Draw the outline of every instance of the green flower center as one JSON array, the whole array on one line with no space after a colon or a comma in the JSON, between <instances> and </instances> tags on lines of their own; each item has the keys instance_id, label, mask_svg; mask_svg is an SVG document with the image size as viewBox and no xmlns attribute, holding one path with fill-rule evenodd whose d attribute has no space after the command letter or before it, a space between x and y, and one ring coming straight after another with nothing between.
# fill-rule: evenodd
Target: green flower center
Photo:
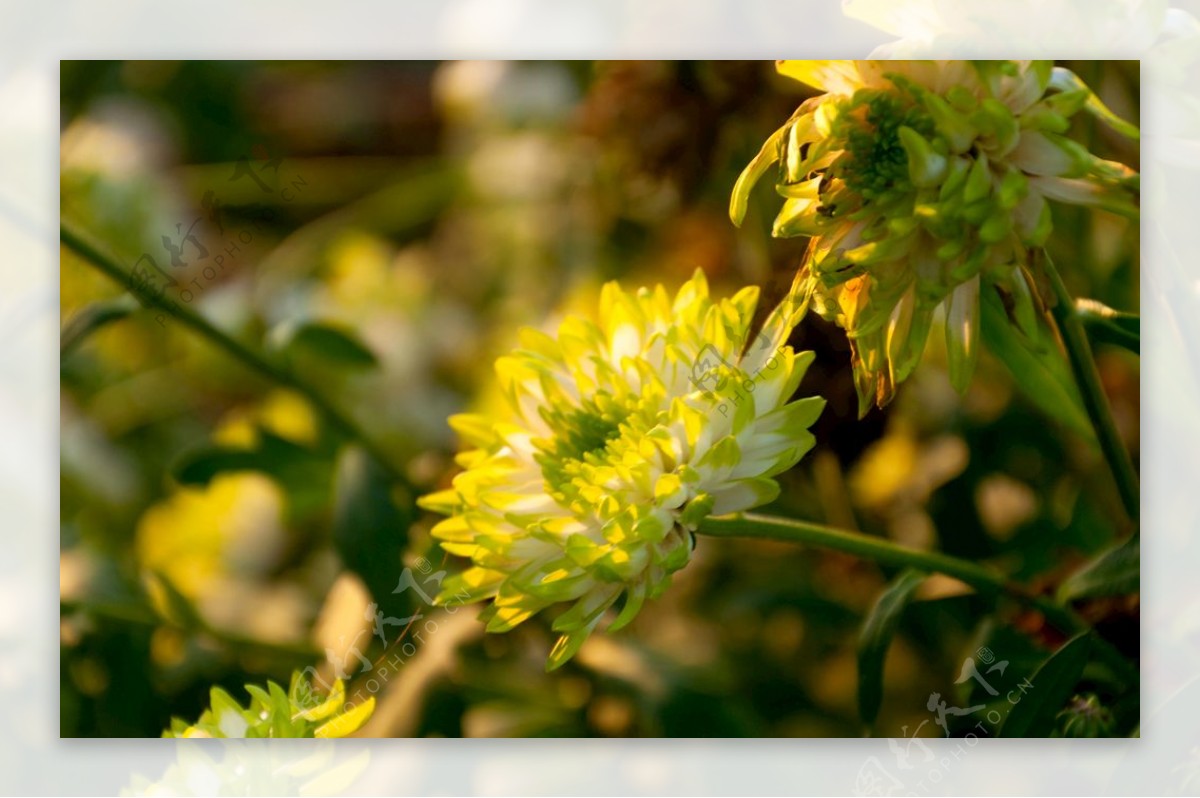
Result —
<instances>
[{"instance_id":1,"label":"green flower center","mask_svg":"<svg viewBox=\"0 0 1200 798\"><path fill-rule=\"evenodd\" d=\"M856 92L838 121L839 130L835 130L843 139L848 158L837 171L848 187L870 202L893 198L912 189L908 172L908 158L899 136L899 127L906 126L926 135L933 133L934 123L923 109L906 103L893 93L864 89Z\"/></svg>"},{"instance_id":2,"label":"green flower center","mask_svg":"<svg viewBox=\"0 0 1200 798\"><path fill-rule=\"evenodd\" d=\"M576 409L564 415L564 422L556 431L557 438L554 452L561 458L581 460L591 453L597 452L605 447L607 443L619 434L620 419L589 409Z\"/></svg>"},{"instance_id":3,"label":"green flower center","mask_svg":"<svg viewBox=\"0 0 1200 798\"><path fill-rule=\"evenodd\" d=\"M570 486L573 478L580 475L582 464L598 465L602 460L601 455L611 441L620 436L620 428L632 409L609 395L603 393L584 401L582 405L562 408L542 407L541 415L551 430L551 437L534 443L542 451L535 458L541 467L544 479L553 493L565 497L574 493Z\"/></svg>"}]
</instances>

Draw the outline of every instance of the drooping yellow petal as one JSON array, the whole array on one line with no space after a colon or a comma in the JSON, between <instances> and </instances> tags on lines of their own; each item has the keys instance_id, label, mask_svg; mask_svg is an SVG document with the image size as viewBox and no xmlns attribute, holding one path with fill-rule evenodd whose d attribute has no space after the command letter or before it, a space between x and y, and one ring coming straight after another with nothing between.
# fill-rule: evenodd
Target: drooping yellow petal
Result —
<instances>
[{"instance_id":1,"label":"drooping yellow petal","mask_svg":"<svg viewBox=\"0 0 1200 798\"><path fill-rule=\"evenodd\" d=\"M336 716L316 729L313 736L317 738L339 738L348 736L362 727L374 712L375 704L375 698L372 696L350 709Z\"/></svg>"},{"instance_id":2,"label":"drooping yellow petal","mask_svg":"<svg viewBox=\"0 0 1200 798\"><path fill-rule=\"evenodd\" d=\"M1137 129L1116 117L1077 76L1046 61L993 61L807 60L777 62L777 71L825 93L806 99L772 138L764 159L752 164L755 181L780 158L777 191L785 198L772 226L773 236L811 238L799 275L803 277L804 304L845 329L851 341L851 360L861 411L889 402L920 359L934 311L944 307L953 323L947 329L953 384L965 389L978 353L978 297L999 290L1011 266L1030 262L1029 249L1045 245L1054 221L1046 200L1093 206L1136 219L1139 178L1128 166L1098 158L1070 136L1072 115L1087 110L1126 136L1138 137ZM1032 297L1010 292L1002 295L1023 303L1025 317ZM738 185L736 202L744 201L747 181Z\"/></svg>"}]
</instances>

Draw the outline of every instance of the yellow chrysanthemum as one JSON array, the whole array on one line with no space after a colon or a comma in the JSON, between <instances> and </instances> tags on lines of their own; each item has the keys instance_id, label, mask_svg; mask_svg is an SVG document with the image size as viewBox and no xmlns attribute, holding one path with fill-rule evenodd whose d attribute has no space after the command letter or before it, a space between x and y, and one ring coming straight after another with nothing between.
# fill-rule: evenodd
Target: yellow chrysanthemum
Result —
<instances>
[{"instance_id":1,"label":"yellow chrysanthemum","mask_svg":"<svg viewBox=\"0 0 1200 798\"><path fill-rule=\"evenodd\" d=\"M245 686L252 699L245 709L224 690L215 686L210 692L211 704L193 725L176 717L162 736L185 738L333 738L346 737L359 729L373 715L375 700L371 697L356 706L347 708L345 702L345 687L341 680L335 681L328 696L318 696L305 676L298 672L293 674L289 690L285 692L279 684L269 681L265 690L255 685Z\"/></svg>"},{"instance_id":2,"label":"yellow chrysanthemum","mask_svg":"<svg viewBox=\"0 0 1200 798\"><path fill-rule=\"evenodd\" d=\"M699 270L672 300L662 286L628 295L614 282L603 288L598 323L576 317L565 320L555 337L531 330L522 331L521 348L496 362L509 417L455 416L450 423L475 449L458 456L465 471L455 478L452 489L426 497L421 505L450 516L433 529L446 551L472 559L473 567L445 581L439 601L494 599L484 613L489 632L505 632L552 604L574 602L552 625L562 636L549 656L548 669L568 661L613 605L623 602L609 630L627 625L645 602L666 590L672 573L688 563L693 547L692 531L705 516L745 510L772 500L780 490L772 477L794 465L814 442L808 430L825 404L819 397L789 402L813 354L793 352L784 342L798 318L795 303L787 301L772 313L759 337L747 348L758 288L746 288L730 299L712 301L704 275Z\"/></svg>"},{"instance_id":3,"label":"yellow chrysanthemum","mask_svg":"<svg viewBox=\"0 0 1200 798\"><path fill-rule=\"evenodd\" d=\"M920 359L936 308L944 306L951 382L962 391L968 382L979 352L980 292L997 291L1010 318L1027 336L1035 336L1037 293L1028 253L1044 244L1052 228L1047 199L1136 215L1137 174L1123 165L1098 158L1065 135L1072 115L1087 109L1124 134L1137 137L1137 130L1114 116L1074 74L1047 61L783 61L778 72L826 92L803 103L789 121L772 135L733 188L730 212L735 223L742 223L751 187L773 165L779 163L778 192L786 199L772 230L776 237L813 237L798 279L817 312L848 331L861 414L873 404L886 405Z\"/></svg>"}]
</instances>

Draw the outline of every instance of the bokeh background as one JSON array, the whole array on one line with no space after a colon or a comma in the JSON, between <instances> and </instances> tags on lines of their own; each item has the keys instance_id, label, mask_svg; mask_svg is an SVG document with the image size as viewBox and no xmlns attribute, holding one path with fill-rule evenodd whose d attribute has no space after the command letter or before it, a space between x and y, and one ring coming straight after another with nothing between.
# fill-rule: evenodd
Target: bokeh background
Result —
<instances>
[{"instance_id":1,"label":"bokeh background","mask_svg":"<svg viewBox=\"0 0 1200 798\"><path fill-rule=\"evenodd\" d=\"M67 332L90 303L112 299L118 321L63 339L61 374L61 736L157 736L173 716L196 718L215 683L243 698L242 686L313 665L326 679L347 671L353 692L375 695L380 709L364 733L382 736L857 736L855 652L859 623L892 573L848 557L766 543L704 540L669 592L619 635L595 637L569 666L547 676L542 665L553 638L543 618L505 635L483 635L470 610L439 618L414 590L390 593L405 572L418 584L455 563L436 550L412 498L448 482L456 443L445 416L490 401L491 363L527 324L551 329L564 312L590 308L603 281L676 286L699 266L720 294L759 283L768 302L789 285L804 242L770 240L771 193L759 191L746 224L735 230L725 211L738 172L807 93L764 62L253 62L62 62L61 78L61 216L100 239L132 270L145 253L191 291L187 306L247 345L284 360L379 440L400 479L383 501L387 523L346 520L347 478L358 462L304 397L249 370L169 316L137 308L121 288L63 249L61 311ZM1047 589L1126 530L1110 480L1091 445L1044 413L1002 365L986 356L965 397L951 390L937 341L893 405L857 421L846 343L841 332L809 317L792 342L819 355L800 391L827 397L814 451L786 476L774 512L836 524L994 564ZM928 695L964 696L953 683L963 659L986 644L1022 678L1058 643L1036 615L992 608L952 582L933 579L906 615L888 661L879 732L893 737L929 718ZM1052 253L1075 293L1129 310L1139 307L1138 229L1117 217L1058 207ZM1133 354L1099 346L1101 371L1128 444L1138 449L1139 369ZM1069 62L1119 115L1138 123L1137 62ZM1136 655L1139 637L1136 602L1086 607L1108 637ZM1076 134L1098 153L1139 167L1136 147L1081 119ZM376 612L389 619L425 615L397 646L403 626L383 625L386 647L375 633ZM379 669L399 654L403 662L383 681ZM166 239L186 264L174 268Z\"/></svg>"}]
</instances>

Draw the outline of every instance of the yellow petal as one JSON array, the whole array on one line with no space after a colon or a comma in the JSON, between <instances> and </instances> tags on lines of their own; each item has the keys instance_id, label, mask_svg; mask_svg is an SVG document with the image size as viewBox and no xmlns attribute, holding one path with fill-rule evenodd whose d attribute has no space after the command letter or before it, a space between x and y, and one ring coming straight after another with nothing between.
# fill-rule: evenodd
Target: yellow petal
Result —
<instances>
[{"instance_id":1,"label":"yellow petal","mask_svg":"<svg viewBox=\"0 0 1200 798\"><path fill-rule=\"evenodd\" d=\"M759 152L738 177L731 194L729 213L731 220L735 226L740 226L745 216L748 206L750 191L762 176L779 158L779 148L784 132L788 129L786 125L773 133L764 144Z\"/></svg>"},{"instance_id":2,"label":"yellow petal","mask_svg":"<svg viewBox=\"0 0 1200 798\"><path fill-rule=\"evenodd\" d=\"M371 697L349 710L340 714L314 731L314 738L335 738L346 737L361 728L374 712L375 704L375 697Z\"/></svg>"},{"instance_id":3,"label":"yellow petal","mask_svg":"<svg viewBox=\"0 0 1200 798\"><path fill-rule=\"evenodd\" d=\"M843 94L850 94L863 85L857 62L849 60L778 60L776 64L777 73L802 82L821 91Z\"/></svg>"},{"instance_id":4,"label":"yellow petal","mask_svg":"<svg viewBox=\"0 0 1200 798\"><path fill-rule=\"evenodd\" d=\"M345 688L342 679L337 679L334 684L328 697L323 703L313 708L303 709L297 713L298 716L310 721L319 721L335 713L342 708L345 700Z\"/></svg>"}]
</instances>

